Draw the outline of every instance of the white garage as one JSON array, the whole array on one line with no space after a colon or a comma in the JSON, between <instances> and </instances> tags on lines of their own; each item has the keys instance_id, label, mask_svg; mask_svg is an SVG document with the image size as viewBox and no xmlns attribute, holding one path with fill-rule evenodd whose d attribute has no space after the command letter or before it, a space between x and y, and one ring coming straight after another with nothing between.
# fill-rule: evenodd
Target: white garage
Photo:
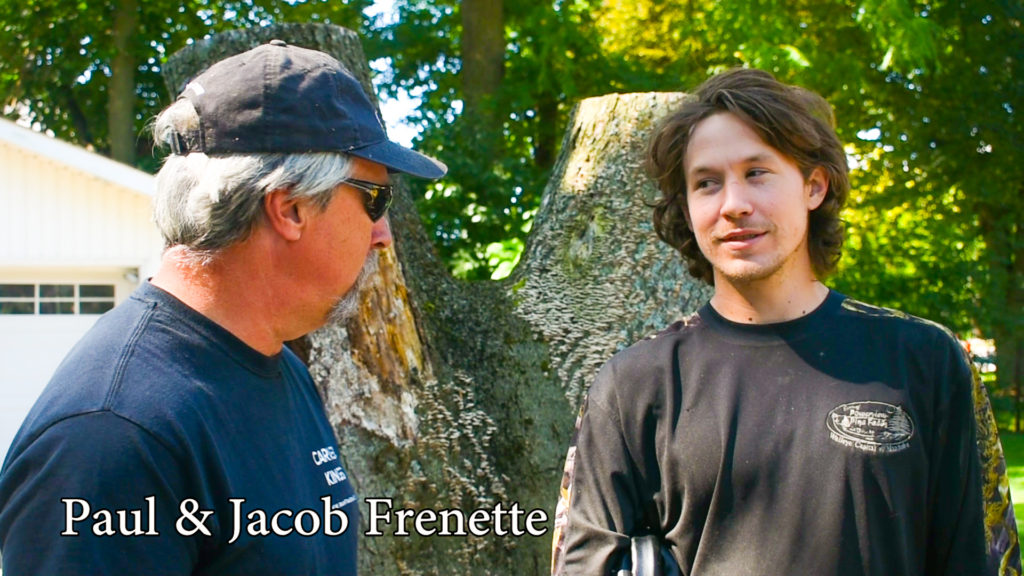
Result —
<instances>
[{"instance_id":1,"label":"white garage","mask_svg":"<svg viewBox=\"0 0 1024 576\"><path fill-rule=\"evenodd\" d=\"M64 355L101 314L128 296L142 278L152 274L158 264L162 243L150 216L153 176L0 118L0 459L4 456L24 416Z\"/></svg>"}]
</instances>

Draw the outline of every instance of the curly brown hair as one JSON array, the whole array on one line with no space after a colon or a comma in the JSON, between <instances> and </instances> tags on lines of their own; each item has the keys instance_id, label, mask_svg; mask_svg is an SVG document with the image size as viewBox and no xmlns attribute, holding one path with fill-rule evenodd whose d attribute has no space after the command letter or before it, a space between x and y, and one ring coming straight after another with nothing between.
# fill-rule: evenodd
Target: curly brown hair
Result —
<instances>
[{"instance_id":1,"label":"curly brown hair","mask_svg":"<svg viewBox=\"0 0 1024 576\"><path fill-rule=\"evenodd\" d=\"M832 108L820 95L800 87L783 84L768 72L752 69L733 69L710 78L655 130L647 152L646 165L648 172L656 181L663 195L654 203L653 224L658 237L681 253L691 275L713 285L712 265L700 251L694 234L687 222L687 186L684 163L689 140L697 124L715 114L726 112L733 114L755 131L766 143L794 161L806 179L817 166L824 170L828 179L828 190L822 204L809 214L808 246L814 272L820 279L834 270L841 256L843 228L839 215L850 188L846 155L835 131Z\"/></svg>"}]
</instances>

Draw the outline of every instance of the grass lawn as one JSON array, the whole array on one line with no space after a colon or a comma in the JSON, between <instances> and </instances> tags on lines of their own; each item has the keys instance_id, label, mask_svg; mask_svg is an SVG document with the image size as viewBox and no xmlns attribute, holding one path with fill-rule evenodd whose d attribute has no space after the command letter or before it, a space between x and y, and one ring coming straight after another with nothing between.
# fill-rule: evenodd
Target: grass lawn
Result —
<instances>
[{"instance_id":1,"label":"grass lawn","mask_svg":"<svg viewBox=\"0 0 1024 576\"><path fill-rule=\"evenodd\" d=\"M1024 434L1003 433L1000 438L1007 463L1011 494L1014 504L1014 510L1018 528L1018 533L1024 533Z\"/></svg>"}]
</instances>

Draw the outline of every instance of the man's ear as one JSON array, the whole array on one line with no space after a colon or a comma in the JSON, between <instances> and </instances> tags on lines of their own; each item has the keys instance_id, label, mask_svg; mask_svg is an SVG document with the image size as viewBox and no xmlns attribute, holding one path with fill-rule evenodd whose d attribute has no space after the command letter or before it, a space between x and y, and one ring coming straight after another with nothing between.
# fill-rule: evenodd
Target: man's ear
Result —
<instances>
[{"instance_id":1,"label":"man's ear","mask_svg":"<svg viewBox=\"0 0 1024 576\"><path fill-rule=\"evenodd\" d=\"M829 187L829 182L827 174L823 167L819 166L814 168L805 181L805 188L808 194L808 210L812 211L818 208L824 200L827 194Z\"/></svg>"},{"instance_id":2,"label":"man's ear","mask_svg":"<svg viewBox=\"0 0 1024 576\"><path fill-rule=\"evenodd\" d=\"M263 201L264 214L270 227L284 239L288 241L298 241L306 227L309 212L307 204L294 197L290 197L289 191L282 189L277 189L265 195Z\"/></svg>"}]
</instances>

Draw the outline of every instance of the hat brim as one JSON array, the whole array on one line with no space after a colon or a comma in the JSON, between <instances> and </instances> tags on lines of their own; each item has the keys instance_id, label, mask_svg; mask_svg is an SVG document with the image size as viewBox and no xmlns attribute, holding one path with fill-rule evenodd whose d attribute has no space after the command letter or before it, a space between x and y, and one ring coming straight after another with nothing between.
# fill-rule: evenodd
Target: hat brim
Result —
<instances>
[{"instance_id":1,"label":"hat brim","mask_svg":"<svg viewBox=\"0 0 1024 576\"><path fill-rule=\"evenodd\" d=\"M396 172L408 174L412 176L433 180L445 176L448 167L442 162L384 139L384 141L348 151L349 154L383 165L388 168L389 172Z\"/></svg>"}]
</instances>

